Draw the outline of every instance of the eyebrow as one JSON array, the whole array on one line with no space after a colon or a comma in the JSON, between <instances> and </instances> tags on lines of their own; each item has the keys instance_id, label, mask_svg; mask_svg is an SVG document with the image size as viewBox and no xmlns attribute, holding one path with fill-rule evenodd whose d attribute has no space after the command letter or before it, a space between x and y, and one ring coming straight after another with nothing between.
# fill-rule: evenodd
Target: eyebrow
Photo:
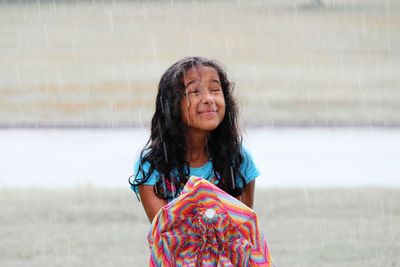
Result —
<instances>
[{"instance_id":1,"label":"eyebrow","mask_svg":"<svg viewBox=\"0 0 400 267\"><path fill-rule=\"evenodd\" d=\"M195 79L193 80L192 80L185 86L185 90L187 88L193 83L199 80ZM221 84L219 80L215 79L211 79L210 82L217 83L220 85Z\"/></svg>"},{"instance_id":2,"label":"eyebrow","mask_svg":"<svg viewBox=\"0 0 400 267\"><path fill-rule=\"evenodd\" d=\"M185 86L185 90L187 88L193 83L197 81L196 79L192 80Z\"/></svg>"},{"instance_id":3,"label":"eyebrow","mask_svg":"<svg viewBox=\"0 0 400 267\"><path fill-rule=\"evenodd\" d=\"M213 79L210 81L216 83L221 84L219 80Z\"/></svg>"}]
</instances>

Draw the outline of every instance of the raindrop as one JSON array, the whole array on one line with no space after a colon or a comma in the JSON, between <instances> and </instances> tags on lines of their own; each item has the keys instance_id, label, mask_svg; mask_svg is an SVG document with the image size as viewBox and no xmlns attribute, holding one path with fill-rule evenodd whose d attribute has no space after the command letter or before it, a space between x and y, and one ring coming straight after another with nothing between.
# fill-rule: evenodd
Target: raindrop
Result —
<instances>
[{"instance_id":1,"label":"raindrop","mask_svg":"<svg viewBox=\"0 0 400 267\"><path fill-rule=\"evenodd\" d=\"M37 0L37 5L40 12L41 10L41 5L40 0Z\"/></svg>"},{"instance_id":2,"label":"raindrop","mask_svg":"<svg viewBox=\"0 0 400 267\"><path fill-rule=\"evenodd\" d=\"M363 39L366 40L366 22L365 13L362 13L362 27Z\"/></svg>"},{"instance_id":3,"label":"raindrop","mask_svg":"<svg viewBox=\"0 0 400 267\"><path fill-rule=\"evenodd\" d=\"M165 142L162 142L163 144L164 155L166 164L168 164L168 159L167 150Z\"/></svg>"},{"instance_id":4,"label":"raindrop","mask_svg":"<svg viewBox=\"0 0 400 267\"><path fill-rule=\"evenodd\" d=\"M235 183L235 179L234 175L233 168L234 167L230 166L231 176L232 188L235 189L236 187Z\"/></svg>"},{"instance_id":5,"label":"raindrop","mask_svg":"<svg viewBox=\"0 0 400 267\"><path fill-rule=\"evenodd\" d=\"M228 112L229 121L230 125L231 128L233 124L232 121L231 114L232 113ZM207 153L208 151L208 146L207 148Z\"/></svg>"},{"instance_id":6,"label":"raindrop","mask_svg":"<svg viewBox=\"0 0 400 267\"><path fill-rule=\"evenodd\" d=\"M171 120L169 110L169 105L167 101L165 104L166 105L164 110L165 112L164 117L165 115L165 118L166 128L170 128Z\"/></svg>"},{"instance_id":7,"label":"raindrop","mask_svg":"<svg viewBox=\"0 0 400 267\"><path fill-rule=\"evenodd\" d=\"M66 234L66 238L68 250L68 254L71 258L72 255L72 252L70 238L68 234Z\"/></svg>"},{"instance_id":8,"label":"raindrop","mask_svg":"<svg viewBox=\"0 0 400 267\"><path fill-rule=\"evenodd\" d=\"M171 184L172 199L173 198L175 198L176 191L175 186L175 178L174 176L170 176Z\"/></svg>"},{"instance_id":9,"label":"raindrop","mask_svg":"<svg viewBox=\"0 0 400 267\"><path fill-rule=\"evenodd\" d=\"M158 187L156 186L154 186L154 189L157 196L159 193Z\"/></svg>"},{"instance_id":10,"label":"raindrop","mask_svg":"<svg viewBox=\"0 0 400 267\"><path fill-rule=\"evenodd\" d=\"M161 179L163 188L164 196L167 197L167 190L166 185L165 178L164 174L161 174Z\"/></svg>"},{"instance_id":11,"label":"raindrop","mask_svg":"<svg viewBox=\"0 0 400 267\"><path fill-rule=\"evenodd\" d=\"M49 41L47 28L46 24L42 23L42 26L44 35L46 42L47 45L49 45Z\"/></svg>"},{"instance_id":12,"label":"raindrop","mask_svg":"<svg viewBox=\"0 0 400 267\"><path fill-rule=\"evenodd\" d=\"M53 8L54 9L52 10L57 11L56 2L57 1L53 0L52 2L53 6L52 4Z\"/></svg>"},{"instance_id":13,"label":"raindrop","mask_svg":"<svg viewBox=\"0 0 400 267\"><path fill-rule=\"evenodd\" d=\"M159 131L160 142L163 143L163 139L161 127L158 129Z\"/></svg>"},{"instance_id":14,"label":"raindrop","mask_svg":"<svg viewBox=\"0 0 400 267\"><path fill-rule=\"evenodd\" d=\"M390 0L386 0L385 2L386 14L387 18L390 18L391 16L390 12L391 8L390 4L391 5L390 1L391 2Z\"/></svg>"},{"instance_id":15,"label":"raindrop","mask_svg":"<svg viewBox=\"0 0 400 267\"><path fill-rule=\"evenodd\" d=\"M57 76L57 77L59 88L62 93L64 92L64 83L62 79L62 77L58 69L56 70Z\"/></svg>"},{"instance_id":16,"label":"raindrop","mask_svg":"<svg viewBox=\"0 0 400 267\"><path fill-rule=\"evenodd\" d=\"M242 9L241 0L237 0L237 2L236 0L238 8L240 12L241 13L242 13Z\"/></svg>"},{"instance_id":17,"label":"raindrop","mask_svg":"<svg viewBox=\"0 0 400 267\"><path fill-rule=\"evenodd\" d=\"M163 104L163 98L161 95L160 99L160 103L162 112L165 116L165 112Z\"/></svg>"}]
</instances>

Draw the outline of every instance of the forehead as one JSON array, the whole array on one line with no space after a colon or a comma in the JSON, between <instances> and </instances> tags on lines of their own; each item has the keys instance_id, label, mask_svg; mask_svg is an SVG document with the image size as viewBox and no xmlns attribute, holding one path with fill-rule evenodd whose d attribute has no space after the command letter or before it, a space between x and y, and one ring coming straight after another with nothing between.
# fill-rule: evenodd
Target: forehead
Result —
<instances>
[{"instance_id":1,"label":"forehead","mask_svg":"<svg viewBox=\"0 0 400 267\"><path fill-rule=\"evenodd\" d=\"M184 85L187 86L192 83L205 82L216 82L220 83L220 81L218 73L216 69L212 67L206 66L197 66L199 67L194 67L190 69L186 72L185 73L183 77Z\"/></svg>"}]
</instances>

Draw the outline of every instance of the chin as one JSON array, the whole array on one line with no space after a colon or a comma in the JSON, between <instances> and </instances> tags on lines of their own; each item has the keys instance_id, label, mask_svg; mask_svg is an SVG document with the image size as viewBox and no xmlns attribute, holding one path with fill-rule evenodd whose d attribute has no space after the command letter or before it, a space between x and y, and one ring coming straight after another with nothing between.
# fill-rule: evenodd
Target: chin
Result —
<instances>
[{"instance_id":1,"label":"chin","mask_svg":"<svg viewBox=\"0 0 400 267\"><path fill-rule=\"evenodd\" d=\"M216 129L219 125L221 123L216 122L214 123L210 123L206 125L203 126L203 129L207 131L212 131Z\"/></svg>"},{"instance_id":2,"label":"chin","mask_svg":"<svg viewBox=\"0 0 400 267\"><path fill-rule=\"evenodd\" d=\"M195 124L191 125L191 128L203 131L210 132L214 130L218 127L219 123L217 122L212 122L214 123L209 122L207 123Z\"/></svg>"}]
</instances>

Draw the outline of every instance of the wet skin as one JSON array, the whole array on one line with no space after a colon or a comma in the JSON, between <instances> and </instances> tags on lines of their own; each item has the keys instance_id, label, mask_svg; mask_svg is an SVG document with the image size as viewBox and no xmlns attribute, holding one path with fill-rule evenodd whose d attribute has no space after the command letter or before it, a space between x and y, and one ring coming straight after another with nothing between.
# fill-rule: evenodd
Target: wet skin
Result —
<instances>
[{"instance_id":1,"label":"wet skin","mask_svg":"<svg viewBox=\"0 0 400 267\"><path fill-rule=\"evenodd\" d=\"M215 68L209 67L202 66L193 68L186 72L183 78L185 90L181 103L182 115L183 122L188 126L185 135L188 153L185 156L191 167L199 167L204 165L208 160L208 156L206 146L206 139L208 134L212 131L217 128L224 118L225 114L225 101L218 73ZM151 222L157 213L168 201L161 199L156 196L153 190L153 186L141 185L138 188L142 203L148 217ZM246 188L238 199L251 208L253 205L255 182L254 180L247 184Z\"/></svg>"}]
</instances>

